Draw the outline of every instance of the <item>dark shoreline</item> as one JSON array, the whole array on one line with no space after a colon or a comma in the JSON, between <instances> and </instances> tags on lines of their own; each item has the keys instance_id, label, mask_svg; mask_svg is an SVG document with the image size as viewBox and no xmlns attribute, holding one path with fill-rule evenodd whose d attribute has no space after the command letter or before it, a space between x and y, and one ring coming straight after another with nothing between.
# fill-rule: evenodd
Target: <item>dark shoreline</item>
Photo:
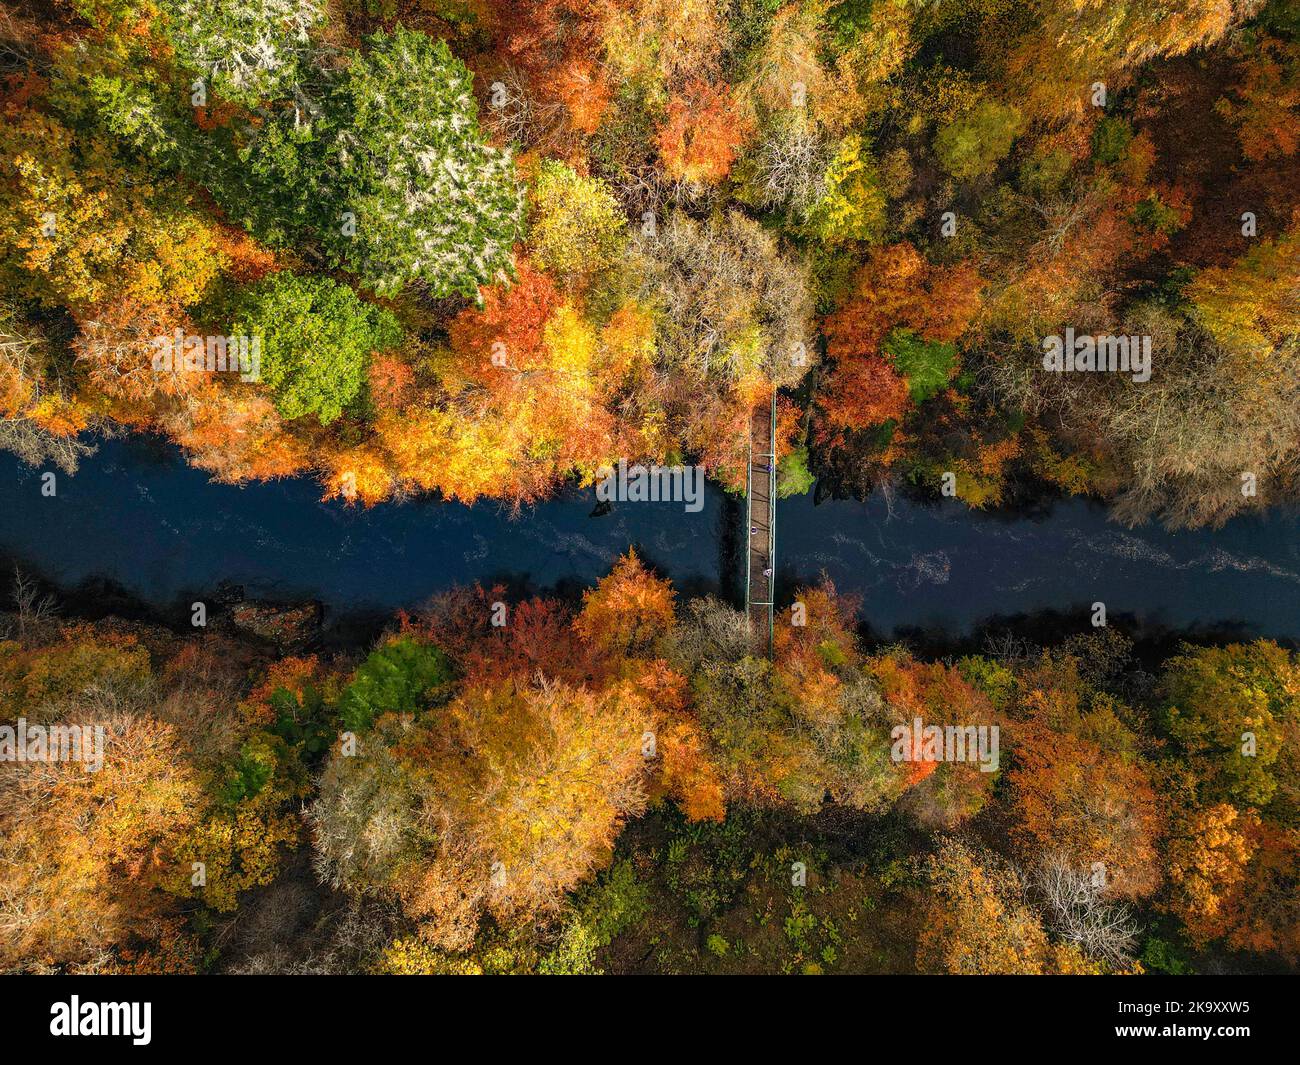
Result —
<instances>
[{"instance_id":1,"label":"dark shoreline","mask_svg":"<svg viewBox=\"0 0 1300 1065\"><path fill-rule=\"evenodd\" d=\"M108 578L90 579L70 588L58 585L6 553L0 552L2 573L11 574L16 563L40 584L41 591L57 599L60 618L95 622L110 617L157 626L183 636L195 634L189 614L194 601L207 605L210 631L230 628L230 608L238 601L289 610L315 604L320 606L322 619L313 638L304 645L307 649L334 652L365 652L395 621L397 611L337 611L310 597L282 599L245 598L241 589L229 585L183 595L167 606L152 605ZM921 626L902 626L890 634L881 633L860 617L857 631L865 647L874 650L902 643L922 659L935 660L988 653L992 642L1016 641L1027 650L1053 647L1074 636L1093 632L1088 609L1082 608L987 616L969 632L958 634ZM1217 624L1180 628L1143 621L1131 614L1121 613L1110 616L1108 625L1132 639L1134 658L1144 666L1154 666L1185 642L1200 645L1221 645L1255 639L1244 622L1222 621ZM515 600L537 596L578 604L587 585L572 579L546 588L518 579L506 582L507 594ZM12 594L6 580L0 601L5 609L13 609ZM1274 639L1282 647L1300 651L1300 639ZM683 601L697 597L682 592ZM246 632L241 638L257 639Z\"/></svg>"}]
</instances>

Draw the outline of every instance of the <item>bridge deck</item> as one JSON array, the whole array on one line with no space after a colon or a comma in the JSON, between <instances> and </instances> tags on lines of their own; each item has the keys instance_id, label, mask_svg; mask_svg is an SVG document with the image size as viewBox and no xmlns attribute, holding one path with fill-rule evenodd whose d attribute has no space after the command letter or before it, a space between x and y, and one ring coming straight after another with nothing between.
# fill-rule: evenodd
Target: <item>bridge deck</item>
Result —
<instances>
[{"instance_id":1,"label":"bridge deck","mask_svg":"<svg viewBox=\"0 0 1300 1065\"><path fill-rule=\"evenodd\" d=\"M776 466L774 452L775 400L770 403L755 407L751 417L747 483L747 510L748 560L746 584L746 608L757 652L770 656L772 649L775 560L775 504Z\"/></svg>"}]
</instances>

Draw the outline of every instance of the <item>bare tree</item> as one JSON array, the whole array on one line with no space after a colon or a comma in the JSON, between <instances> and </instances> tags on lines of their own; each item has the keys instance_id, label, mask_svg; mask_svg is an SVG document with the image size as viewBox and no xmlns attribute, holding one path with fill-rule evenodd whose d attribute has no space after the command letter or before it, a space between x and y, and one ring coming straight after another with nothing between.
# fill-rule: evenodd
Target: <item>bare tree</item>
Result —
<instances>
[{"instance_id":1,"label":"bare tree","mask_svg":"<svg viewBox=\"0 0 1300 1065\"><path fill-rule=\"evenodd\" d=\"M15 565L12 590L17 618L19 636L27 634L29 627L37 627L53 618L57 613L57 603L53 596L47 594L42 595L36 580Z\"/></svg>"},{"instance_id":2,"label":"bare tree","mask_svg":"<svg viewBox=\"0 0 1300 1065\"><path fill-rule=\"evenodd\" d=\"M710 663L738 663L752 652L752 638L745 613L711 597L689 601L682 621L664 638L663 653L672 660L686 664L689 669L696 670Z\"/></svg>"},{"instance_id":3,"label":"bare tree","mask_svg":"<svg viewBox=\"0 0 1300 1065\"><path fill-rule=\"evenodd\" d=\"M15 11L12 4L0 2L0 70L7 72L16 71L34 66L38 53L36 43L42 31L39 23Z\"/></svg>"},{"instance_id":4,"label":"bare tree","mask_svg":"<svg viewBox=\"0 0 1300 1065\"><path fill-rule=\"evenodd\" d=\"M761 143L757 155L757 189L760 206L766 209L788 206L799 221L806 221L810 211L826 193L826 174L834 153L833 148L815 127L807 123L792 120L775 127Z\"/></svg>"},{"instance_id":5,"label":"bare tree","mask_svg":"<svg viewBox=\"0 0 1300 1065\"><path fill-rule=\"evenodd\" d=\"M0 450L10 451L26 464L34 466L53 465L67 474L75 473L81 459L94 453L96 447L85 443L76 437L59 435L51 432L33 420L23 417L0 418Z\"/></svg>"},{"instance_id":6,"label":"bare tree","mask_svg":"<svg viewBox=\"0 0 1300 1065\"><path fill-rule=\"evenodd\" d=\"M1040 861L1031 880L1032 891L1043 910L1046 924L1063 941L1077 945L1088 957L1117 969L1129 967L1133 963L1132 949L1140 929L1127 905L1107 901L1105 887L1095 882L1093 874L1073 866L1063 854L1055 853Z\"/></svg>"},{"instance_id":7,"label":"bare tree","mask_svg":"<svg viewBox=\"0 0 1300 1065\"><path fill-rule=\"evenodd\" d=\"M507 65L490 85L487 106L482 109L483 123L502 143L530 147L537 138L539 127L552 127L558 123L560 106L555 104L540 105L534 100L521 73L514 67Z\"/></svg>"},{"instance_id":8,"label":"bare tree","mask_svg":"<svg viewBox=\"0 0 1300 1065\"><path fill-rule=\"evenodd\" d=\"M1008 631L986 634L984 640L984 654L996 660L1009 663L1026 661L1036 656L1040 650L1035 644Z\"/></svg>"},{"instance_id":9,"label":"bare tree","mask_svg":"<svg viewBox=\"0 0 1300 1065\"><path fill-rule=\"evenodd\" d=\"M803 376L812 357L809 343L814 309L804 262L783 250L770 233L737 211L700 223L681 212L673 212L652 237L643 231L634 237L630 271L638 283L642 298L662 311L658 338L666 361L688 369L698 377L737 382L757 371L764 373L779 387L794 386Z\"/></svg>"}]
</instances>

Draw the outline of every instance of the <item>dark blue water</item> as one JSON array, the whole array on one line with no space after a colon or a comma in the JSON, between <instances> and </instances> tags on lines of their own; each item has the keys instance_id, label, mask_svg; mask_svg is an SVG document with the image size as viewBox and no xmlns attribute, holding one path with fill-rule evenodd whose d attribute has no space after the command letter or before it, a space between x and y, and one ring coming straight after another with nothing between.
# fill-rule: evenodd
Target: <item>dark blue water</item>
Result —
<instances>
[{"instance_id":1,"label":"dark blue water","mask_svg":"<svg viewBox=\"0 0 1300 1065\"><path fill-rule=\"evenodd\" d=\"M471 507L425 500L364 509L319 501L318 485L300 478L238 487L211 483L171 448L140 438L105 442L74 476L59 475L57 496L42 498L39 473L0 454L0 554L11 556L53 582L70 589L91 578L107 578L153 606L173 606L182 596L211 593L223 580L241 585L249 596L290 599L314 596L338 614L396 610L456 584L501 580L535 590L591 585L632 545L686 594L736 594L743 507L711 487L702 512L688 515L679 504L616 504L612 512L596 517L593 493L575 491L515 515L493 503ZM1036 518L983 515L952 501L934 505L877 499L816 505L807 496L780 502L778 513L778 596L823 573L863 599L863 617L883 636L900 627L928 627L960 636L991 616L1075 610L1103 600L1110 614L1180 629L1235 624L1242 635L1300 639L1300 516L1294 508L1234 521L1222 530L1170 533L1155 524L1129 530L1108 521L1103 507L1080 501L1061 502Z\"/></svg>"}]
</instances>

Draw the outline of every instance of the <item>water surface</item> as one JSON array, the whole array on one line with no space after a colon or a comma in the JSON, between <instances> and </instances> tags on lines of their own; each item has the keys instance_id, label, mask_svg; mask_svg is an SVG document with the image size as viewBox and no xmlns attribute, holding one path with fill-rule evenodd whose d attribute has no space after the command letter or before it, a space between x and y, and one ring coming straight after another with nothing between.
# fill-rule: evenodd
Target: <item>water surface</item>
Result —
<instances>
[{"instance_id":1,"label":"water surface","mask_svg":"<svg viewBox=\"0 0 1300 1065\"><path fill-rule=\"evenodd\" d=\"M600 515L592 492L574 490L514 515L496 503L467 506L428 499L363 508L319 501L319 486L306 477L239 486L218 485L185 464L177 449L146 437L104 442L73 476L58 474L57 496L43 499L39 473L0 453L0 550L66 589L91 579L108 579L152 606L173 607L186 596L211 594L223 580L240 585L250 597L320 599L333 613L392 612L457 584L505 580L517 588L570 590L591 585L632 545L684 593L737 595L743 507L711 485L700 513L687 514L681 504L623 503ZM1080 500L1061 501L1034 517L981 514L953 501L927 505L898 498L813 503L811 495L783 501L778 506L778 598L788 598L798 583L828 575L840 589L861 595L864 619L882 636L902 627L928 627L960 636L991 616L1083 609L1100 600L1115 615L1179 629L1233 624L1242 635L1300 639L1300 515L1294 508L1238 519L1221 529L1171 533L1154 524L1130 530L1108 521L1104 507Z\"/></svg>"}]
</instances>

